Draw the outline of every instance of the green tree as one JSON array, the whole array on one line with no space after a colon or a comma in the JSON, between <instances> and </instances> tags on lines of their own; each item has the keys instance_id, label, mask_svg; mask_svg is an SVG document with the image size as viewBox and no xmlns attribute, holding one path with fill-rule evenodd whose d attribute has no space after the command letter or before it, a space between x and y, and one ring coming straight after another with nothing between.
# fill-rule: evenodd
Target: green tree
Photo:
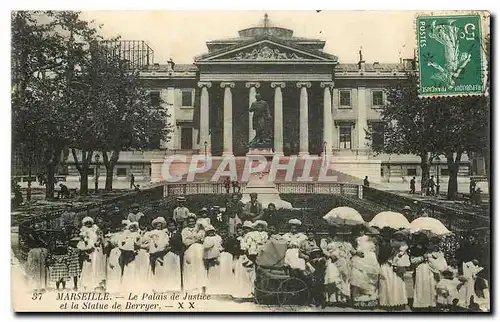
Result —
<instances>
[{"instance_id":1,"label":"green tree","mask_svg":"<svg viewBox=\"0 0 500 322\"><path fill-rule=\"evenodd\" d=\"M487 99L483 96L476 96L474 97L455 97L435 99L439 106L441 126L437 128L435 135L438 142L438 152L442 153L446 158L449 174L447 194L447 199L452 200L456 198L458 191L458 176L459 168L463 154L467 153L470 155L477 153L482 154L484 150L489 144L489 138L485 133L484 128L488 128L489 118L489 111L487 107Z\"/></svg>"},{"instance_id":2,"label":"green tree","mask_svg":"<svg viewBox=\"0 0 500 322\"><path fill-rule=\"evenodd\" d=\"M99 128L98 110L104 106L100 101L99 89L101 86L102 78L99 72L102 63L95 51L95 45L101 38L89 22L80 19L80 12L74 11L58 11L51 16L59 41L59 51L63 64L56 72L57 78L65 89L61 102L66 110L66 120L71 126L67 146L70 146L76 167L80 175L80 194L88 194L88 174L93 154L100 139L99 134L95 128Z\"/></svg>"},{"instance_id":3,"label":"green tree","mask_svg":"<svg viewBox=\"0 0 500 322\"><path fill-rule=\"evenodd\" d=\"M421 188L423 192L429 179L429 171L434 160L440 155L445 155L448 166L449 174L447 197L451 200L456 197L458 190L458 182L457 178L462 157L464 153L482 153L489 145L489 137L484 129L488 123L489 117L488 100L484 96L466 97L450 97L422 99L418 97L418 82L415 74L409 73L407 78L398 82L395 86L387 88L387 101L381 112L381 117L384 124L384 145L371 147L378 153L405 154L419 155L421 161L422 177Z\"/></svg>"},{"instance_id":4,"label":"green tree","mask_svg":"<svg viewBox=\"0 0 500 322\"><path fill-rule=\"evenodd\" d=\"M139 71L130 69L121 59L120 55L114 55L117 51L109 45L114 42L102 42L100 48L100 54L105 60L105 64L100 71L105 81L100 90L101 100L106 105L98 110L98 117L102 122L98 123L102 126L98 130L101 140L98 145L103 156L103 161L106 168L106 179L105 190L112 191L114 168L119 159L120 151L131 149L142 149L148 146L149 138L156 135L167 141L172 127L166 123L167 117L167 111L161 107L161 99L155 103L151 100L148 92L141 83Z\"/></svg>"},{"instance_id":5,"label":"green tree","mask_svg":"<svg viewBox=\"0 0 500 322\"><path fill-rule=\"evenodd\" d=\"M28 11L15 11L11 13L12 57L12 96L12 135L13 153L19 153L27 164L29 177L31 177L31 168L35 159L45 166L47 174L47 182L46 198L52 198L54 190L54 176L60 155L66 139L64 132L65 123L63 121L64 111L59 104L62 96L61 89L53 71L62 66L59 54L59 39L52 23L48 18L51 12ZM28 200L30 197L31 179L28 182Z\"/></svg>"},{"instance_id":6,"label":"green tree","mask_svg":"<svg viewBox=\"0 0 500 322\"><path fill-rule=\"evenodd\" d=\"M384 144L371 147L377 153L402 154L411 154L419 156L421 160L420 164L422 172L421 181L421 191L423 192L429 179L429 171L433 160L437 155L437 141L434 134L441 125L435 120L438 120L439 111L438 106L435 101L418 98L418 81L415 73L408 73L406 78L399 81L393 86L387 88L387 99L386 103L381 111L381 121L384 125ZM372 135L369 131L367 135Z\"/></svg>"}]
</instances>

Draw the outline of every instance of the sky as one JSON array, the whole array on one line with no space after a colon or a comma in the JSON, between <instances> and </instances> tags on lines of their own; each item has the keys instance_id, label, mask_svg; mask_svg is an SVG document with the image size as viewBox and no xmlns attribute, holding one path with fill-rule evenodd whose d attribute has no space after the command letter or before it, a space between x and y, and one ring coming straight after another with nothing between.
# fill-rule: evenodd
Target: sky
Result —
<instances>
[{"instance_id":1,"label":"sky","mask_svg":"<svg viewBox=\"0 0 500 322\"><path fill-rule=\"evenodd\" d=\"M165 64L170 57L177 63L192 63L195 57L207 52L206 41L237 37L239 30L255 26L263 21L264 13L268 13L271 25L292 29L297 37L317 38L326 41L324 52L338 56L340 63L356 63L359 59L359 51L362 46L363 57L366 62L394 63L399 62L399 58L412 58L416 41L413 27L415 12L409 11L321 11L310 10L306 11L135 11L83 11L82 18L88 20L94 20L96 24L103 24L101 34L106 37L121 36L123 40L145 40L154 51L154 59L156 63Z\"/></svg>"}]
</instances>

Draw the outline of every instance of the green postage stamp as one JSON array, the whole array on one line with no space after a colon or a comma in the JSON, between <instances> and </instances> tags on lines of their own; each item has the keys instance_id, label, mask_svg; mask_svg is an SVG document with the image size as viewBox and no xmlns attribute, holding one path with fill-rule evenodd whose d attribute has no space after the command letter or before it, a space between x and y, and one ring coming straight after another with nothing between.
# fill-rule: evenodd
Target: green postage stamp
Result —
<instances>
[{"instance_id":1,"label":"green postage stamp","mask_svg":"<svg viewBox=\"0 0 500 322\"><path fill-rule=\"evenodd\" d=\"M486 60L484 56L486 47L483 38L481 14L459 15L444 15L436 16L423 14L416 17L416 25L418 46L419 94L423 97L484 94L485 88Z\"/></svg>"}]
</instances>

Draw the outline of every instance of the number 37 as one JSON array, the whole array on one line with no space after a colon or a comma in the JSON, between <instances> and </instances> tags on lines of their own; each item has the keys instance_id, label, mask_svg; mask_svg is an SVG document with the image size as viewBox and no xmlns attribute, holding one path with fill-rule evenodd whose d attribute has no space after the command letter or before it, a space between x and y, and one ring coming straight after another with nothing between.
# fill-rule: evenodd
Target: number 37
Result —
<instances>
[{"instance_id":1,"label":"number 37","mask_svg":"<svg viewBox=\"0 0 500 322\"><path fill-rule=\"evenodd\" d=\"M39 292L36 292L32 294L32 300L41 300L42 298L43 293Z\"/></svg>"}]
</instances>

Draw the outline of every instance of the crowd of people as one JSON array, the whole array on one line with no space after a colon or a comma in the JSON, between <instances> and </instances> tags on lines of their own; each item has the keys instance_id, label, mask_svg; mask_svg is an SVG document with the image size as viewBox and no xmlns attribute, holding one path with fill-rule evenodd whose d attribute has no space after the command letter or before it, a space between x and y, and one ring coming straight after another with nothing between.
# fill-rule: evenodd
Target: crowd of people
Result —
<instances>
[{"instance_id":1,"label":"crowd of people","mask_svg":"<svg viewBox=\"0 0 500 322\"><path fill-rule=\"evenodd\" d=\"M272 204L264 210L256 195L252 194L250 202L243 204L236 196L223 209L216 206L204 207L195 213L187 206L185 197L179 197L174 212L150 220L140 210L139 205L133 204L127 217L117 208L103 216L83 218L80 228L70 230L55 241L50 247L34 236L29 239L29 249L26 270L31 287L39 292L49 288L64 289L71 280L74 290L119 292L130 291L181 292L230 295L236 298L253 298L258 256L269 241L281 241L287 244L284 264L290 275L304 280L309 287L311 296L304 304L325 307L329 305L355 307L364 309L383 308L390 310L412 309L417 310L484 310L489 308L488 280L478 260L473 258L459 262L447 260L452 252L459 253L460 249L443 249L443 238L422 233L411 234L386 228L378 229L361 225L350 227L328 226L326 236L319 235L316 227L307 227L297 217L281 223Z\"/></svg>"}]
</instances>

